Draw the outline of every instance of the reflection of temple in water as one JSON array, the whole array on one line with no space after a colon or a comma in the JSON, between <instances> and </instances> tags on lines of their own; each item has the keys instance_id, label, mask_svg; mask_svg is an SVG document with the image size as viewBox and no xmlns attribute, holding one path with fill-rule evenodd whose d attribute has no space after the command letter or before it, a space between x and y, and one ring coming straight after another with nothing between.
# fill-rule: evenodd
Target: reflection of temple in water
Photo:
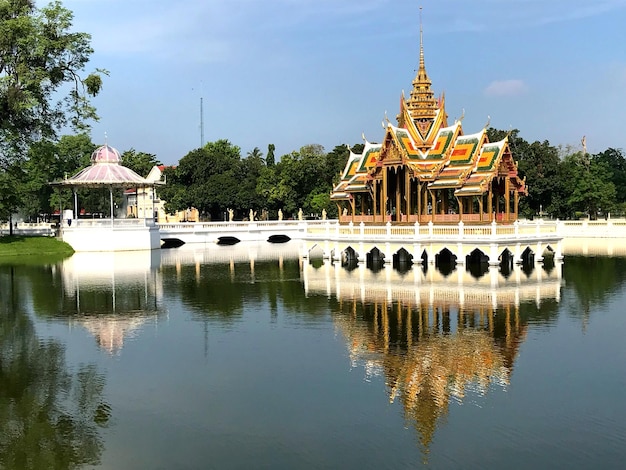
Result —
<instances>
[{"instance_id":1,"label":"reflection of temple in water","mask_svg":"<svg viewBox=\"0 0 626 470\"><path fill-rule=\"evenodd\" d=\"M86 328L96 339L100 347L112 354L117 354L122 348L125 340L134 336L151 321L156 322L161 311L160 304L162 289L158 269L161 255L157 249L129 252L78 252L63 262L62 267L64 294L69 297L74 308L69 311L69 326L80 325Z\"/></svg>"},{"instance_id":2,"label":"reflection of temple in water","mask_svg":"<svg viewBox=\"0 0 626 470\"><path fill-rule=\"evenodd\" d=\"M317 269L308 264L302 268L306 295L319 294L337 297L340 311L334 317L337 326L346 338L353 366L363 367L367 376L381 375L385 377L390 401L402 403L405 417L417 430L422 446L427 452L440 419L448 413L450 400L461 402L470 394L483 395L492 387L507 388L519 347L526 335L528 320L523 311L530 309L535 311L543 304L554 304L560 297L562 264L557 264L549 273L537 265L528 275L518 265L505 277L497 267L489 268L485 275L477 279L462 268L445 276L435 269L424 270L420 265L403 274L388 265L376 273L360 264L352 271L335 264L325 263Z\"/></svg>"}]
</instances>

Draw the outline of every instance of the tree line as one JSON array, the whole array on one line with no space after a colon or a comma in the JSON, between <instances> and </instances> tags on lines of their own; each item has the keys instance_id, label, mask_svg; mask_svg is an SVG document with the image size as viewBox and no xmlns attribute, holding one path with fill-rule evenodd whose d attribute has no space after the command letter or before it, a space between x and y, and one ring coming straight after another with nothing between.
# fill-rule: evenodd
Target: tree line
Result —
<instances>
[{"instance_id":1,"label":"tree line","mask_svg":"<svg viewBox=\"0 0 626 470\"><path fill-rule=\"evenodd\" d=\"M233 209L236 220L247 217L250 210L275 220L280 209L286 218L296 217L300 208L307 215L319 216L324 209L329 217L337 217L337 207L330 199L331 190L338 181L349 156L348 146L338 145L328 152L319 144L307 145L277 159L274 154L275 145L269 144L266 155L257 147L243 155L240 148L223 138L190 151L175 165L165 167L163 172L167 185L158 189L158 196L166 202L166 211L171 212L196 207L203 220L224 220L228 209ZM520 216L528 218L539 216L563 219L606 217L610 214L623 215L626 211L626 160L623 150L611 148L596 154L552 145L547 141L531 143L520 137L518 130L504 131L491 128L487 131L491 141L499 140L508 134L512 152L518 164L520 175L528 185L528 196L520 199ZM90 164L90 155L97 147L86 134L64 135L58 141L42 140L31 143L26 158L18 160L0 171L0 220L7 220L11 214L20 213L25 220L34 220L72 206L73 197L69 189L61 190L53 189L48 183L72 175ZM146 176L154 165L161 164L156 155L131 149L122 152L122 163L142 176ZM106 212L109 206L108 191L79 190L80 209L89 214ZM364 145L356 144L351 149L359 153ZM118 204L123 205L122 193L117 195Z\"/></svg>"}]
</instances>

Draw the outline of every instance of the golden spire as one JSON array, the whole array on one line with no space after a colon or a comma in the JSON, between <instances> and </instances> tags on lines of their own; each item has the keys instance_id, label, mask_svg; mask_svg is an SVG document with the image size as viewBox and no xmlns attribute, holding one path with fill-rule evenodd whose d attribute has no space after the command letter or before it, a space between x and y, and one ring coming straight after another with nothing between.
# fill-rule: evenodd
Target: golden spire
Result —
<instances>
[{"instance_id":1,"label":"golden spire","mask_svg":"<svg viewBox=\"0 0 626 470\"><path fill-rule=\"evenodd\" d=\"M407 107L414 121L426 119L432 119L436 116L437 102L431 88L432 83L427 74L425 67L423 41L422 8L420 6L420 48L419 67L415 78L412 83L413 87L407 102Z\"/></svg>"}]
</instances>

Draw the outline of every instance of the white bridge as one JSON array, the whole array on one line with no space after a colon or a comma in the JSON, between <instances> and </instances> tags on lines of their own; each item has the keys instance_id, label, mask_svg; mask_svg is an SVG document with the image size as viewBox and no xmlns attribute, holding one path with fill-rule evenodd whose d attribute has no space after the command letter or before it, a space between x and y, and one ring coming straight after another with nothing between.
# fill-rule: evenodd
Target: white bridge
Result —
<instances>
[{"instance_id":1,"label":"white bridge","mask_svg":"<svg viewBox=\"0 0 626 470\"><path fill-rule=\"evenodd\" d=\"M180 223L163 223L159 224L162 241L168 245L177 246L176 240L185 243L211 243L232 244L241 241L259 241L284 242L293 239L297 240L304 239L307 231L307 227L325 224L330 221L317 221L293 220L269 221L247 221Z\"/></svg>"},{"instance_id":2,"label":"white bridge","mask_svg":"<svg viewBox=\"0 0 626 470\"><path fill-rule=\"evenodd\" d=\"M605 245L609 246L608 255L622 253L626 247L626 219L562 221L519 221L513 224L479 224L475 225L451 224L403 225L339 224L337 220L300 220L233 222L179 223L154 224L151 220L126 219L101 220L78 219L70 226L63 220L64 235L85 231L86 240L97 240L96 248L83 248L75 243L77 251L119 251L137 248L138 244L128 244L129 230L135 225L155 236L163 241L177 240L179 244L214 244L220 241L284 242L289 239L302 241L302 256L307 257L312 250L320 250L323 257L335 260L350 256L361 262L374 253L387 263L400 254L418 261L435 262L435 257L445 251L455 257L458 263L463 263L468 255L478 251L494 265L505 253L518 263L525 253L532 252L536 261L540 261L545 250L552 251L556 257L562 256L564 248L569 255L572 247L574 253L606 252ZM19 235L60 235L52 224L33 224L20 222L10 229ZM125 240L123 248L111 243L111 230L122 237L119 242ZM8 234L10 230L7 224L0 224L0 236ZM155 248L151 241L140 246ZM96 235L104 233L103 238Z\"/></svg>"},{"instance_id":3,"label":"white bridge","mask_svg":"<svg viewBox=\"0 0 626 470\"><path fill-rule=\"evenodd\" d=\"M240 241L259 241L282 242L292 239L303 241L303 257L308 257L312 251L318 249L324 258L339 260L353 259L364 263L369 255L389 264L396 257L432 263L443 253L450 255L460 264L464 264L467 257L477 256L479 260L487 260L491 265L499 264L504 254L518 264L527 256L533 255L535 261L541 261L546 250L553 252L556 259L562 259L562 239L557 222L531 221L505 225L499 224L466 225L462 223L441 225L391 225L340 224L335 220L318 220L314 221L264 221L160 224L161 239L168 245L176 246L175 240L181 243L214 243L231 244Z\"/></svg>"}]
</instances>

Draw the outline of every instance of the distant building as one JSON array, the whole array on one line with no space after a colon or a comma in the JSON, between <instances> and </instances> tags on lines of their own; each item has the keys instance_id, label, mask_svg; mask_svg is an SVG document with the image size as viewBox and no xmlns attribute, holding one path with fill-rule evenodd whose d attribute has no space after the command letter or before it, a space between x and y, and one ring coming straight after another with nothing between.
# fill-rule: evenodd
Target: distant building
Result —
<instances>
[{"instance_id":1,"label":"distant building","mask_svg":"<svg viewBox=\"0 0 626 470\"><path fill-rule=\"evenodd\" d=\"M165 207L166 201L160 199L157 192L150 189L142 188L133 188L125 191L126 217L133 218L154 217L155 221L159 223L176 222L199 222L199 211L194 208L189 208L172 214L166 212ZM155 182L162 181L165 165L155 165L146 177L146 180Z\"/></svg>"}]
</instances>

